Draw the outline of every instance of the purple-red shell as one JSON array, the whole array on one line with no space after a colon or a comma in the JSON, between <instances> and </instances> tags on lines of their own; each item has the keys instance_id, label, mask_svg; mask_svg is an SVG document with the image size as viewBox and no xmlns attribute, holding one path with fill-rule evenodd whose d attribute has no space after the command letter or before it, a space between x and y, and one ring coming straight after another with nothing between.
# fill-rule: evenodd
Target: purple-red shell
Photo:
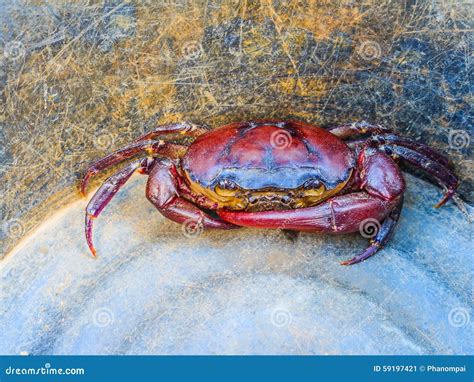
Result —
<instances>
[{"instance_id":1,"label":"purple-red shell","mask_svg":"<svg viewBox=\"0 0 474 382\"><path fill-rule=\"evenodd\" d=\"M322 128L295 121L269 121L265 120L230 124L213 130L199 137L188 149L183 159L183 168L192 181L209 189L222 179L231 180L244 189L258 190L267 188L294 189L299 187L309 180L315 179L323 183L329 190L348 180L355 163L354 154L342 140Z\"/></svg>"}]
</instances>

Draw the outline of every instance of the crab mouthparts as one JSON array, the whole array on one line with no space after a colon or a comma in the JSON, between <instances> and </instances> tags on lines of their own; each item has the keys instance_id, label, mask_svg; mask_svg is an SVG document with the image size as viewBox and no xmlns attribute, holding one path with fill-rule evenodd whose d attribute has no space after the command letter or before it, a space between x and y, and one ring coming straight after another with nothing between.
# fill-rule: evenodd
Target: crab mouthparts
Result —
<instances>
[{"instance_id":1,"label":"crab mouthparts","mask_svg":"<svg viewBox=\"0 0 474 382\"><path fill-rule=\"evenodd\" d=\"M295 197L293 192L287 193L278 193L275 192L271 193L260 193L262 194L253 193L245 197L247 204L249 209L251 209L255 211L260 210L276 209L280 208L283 209L292 208L292 202L295 202Z\"/></svg>"}]
</instances>

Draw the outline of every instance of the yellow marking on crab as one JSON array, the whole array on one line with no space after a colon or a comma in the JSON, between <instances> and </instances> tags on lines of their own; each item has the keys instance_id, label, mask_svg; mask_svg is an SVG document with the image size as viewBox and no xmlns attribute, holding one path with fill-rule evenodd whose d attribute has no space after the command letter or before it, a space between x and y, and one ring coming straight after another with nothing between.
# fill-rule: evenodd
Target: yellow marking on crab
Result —
<instances>
[{"instance_id":1,"label":"yellow marking on crab","mask_svg":"<svg viewBox=\"0 0 474 382\"><path fill-rule=\"evenodd\" d=\"M232 210L250 211L257 206L250 205L248 200L253 197L258 198L268 196L278 196L282 197L289 194L292 190L295 195L289 203L294 208L302 208L315 206L325 200L341 191L345 187L352 175L352 170L345 182L341 182L337 187L327 190L324 185L316 189L312 189L306 190L301 187L295 189L286 191L276 190L261 191L255 190L248 190L240 188L233 190L224 189L217 186L213 189L207 188L191 180L186 171L184 171L185 176L193 192L199 195L203 195L213 202L217 204L219 208L224 208Z\"/></svg>"}]
</instances>

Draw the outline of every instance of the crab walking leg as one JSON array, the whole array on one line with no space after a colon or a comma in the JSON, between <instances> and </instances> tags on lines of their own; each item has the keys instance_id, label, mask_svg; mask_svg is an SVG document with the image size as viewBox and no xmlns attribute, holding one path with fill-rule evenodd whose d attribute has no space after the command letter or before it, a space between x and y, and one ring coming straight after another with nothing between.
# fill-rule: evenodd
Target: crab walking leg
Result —
<instances>
[{"instance_id":1,"label":"crab walking leg","mask_svg":"<svg viewBox=\"0 0 474 382\"><path fill-rule=\"evenodd\" d=\"M382 145L386 144L402 146L417 152L427 157L432 160L437 162L445 167L449 168L450 166L448 158L439 152L424 144L417 142L411 140L394 134L384 134L380 135L375 135L370 139L378 145Z\"/></svg>"},{"instance_id":2,"label":"crab walking leg","mask_svg":"<svg viewBox=\"0 0 474 382\"><path fill-rule=\"evenodd\" d=\"M445 167L449 167L449 161L447 157L428 146L411 140L392 133L391 130L380 125L372 125L366 122L357 122L349 124L333 127L328 129L331 133L343 139L363 134L375 134L369 139L368 143L372 142L379 145L388 144L393 144L405 147L418 152L432 160L438 162ZM345 142L351 147L355 147L360 146L361 140L353 142Z\"/></svg>"},{"instance_id":3,"label":"crab walking leg","mask_svg":"<svg viewBox=\"0 0 474 382\"><path fill-rule=\"evenodd\" d=\"M349 260L342 262L341 261L341 265L352 265L363 261L374 255L377 252L384 247L391 237L399 219L403 204L403 195L401 195L398 204L393 208L380 226L376 231L375 237L370 241L370 246L366 248L363 252Z\"/></svg>"},{"instance_id":4,"label":"crab walking leg","mask_svg":"<svg viewBox=\"0 0 474 382\"><path fill-rule=\"evenodd\" d=\"M138 154L143 153L150 155L155 154L159 154L175 158L181 157L185 152L187 148L186 146L160 141L147 140L145 141L137 142L126 146L118 150L91 164L88 169L81 183L80 189L82 194L85 195L88 183L91 177L108 168Z\"/></svg>"},{"instance_id":5,"label":"crab walking leg","mask_svg":"<svg viewBox=\"0 0 474 382\"><path fill-rule=\"evenodd\" d=\"M175 165L171 160L164 158L156 161L150 171L146 191L146 196L162 215L178 223L183 223L190 222L196 224L200 224L203 228L228 229L239 228L232 224L213 217L208 214L189 201L181 197L178 191L178 174Z\"/></svg>"},{"instance_id":6,"label":"crab walking leg","mask_svg":"<svg viewBox=\"0 0 474 382\"><path fill-rule=\"evenodd\" d=\"M85 234L88 245L93 255L96 256L96 251L93 244L92 235L93 219L97 218L118 191L127 181L137 169L140 173L147 173L150 165L147 157L130 164L117 172L107 179L97 191L91 199L86 207L85 226Z\"/></svg>"},{"instance_id":7,"label":"crab walking leg","mask_svg":"<svg viewBox=\"0 0 474 382\"><path fill-rule=\"evenodd\" d=\"M361 122L356 122L348 124L333 127L328 129L328 131L342 139L351 137L357 135L366 134L383 133L387 133L391 131L391 130L381 125L373 125L363 121Z\"/></svg>"},{"instance_id":8,"label":"crab walking leg","mask_svg":"<svg viewBox=\"0 0 474 382\"><path fill-rule=\"evenodd\" d=\"M390 144L394 144L408 148L418 152L424 155L430 159L438 162L445 167L449 167L449 161L447 157L428 146L397 135L392 133L390 129L380 125L373 125L366 122L355 122L353 123L329 128L328 131L342 139L348 138L363 134L375 134L369 140L369 142L373 142L379 145L387 143ZM356 147L360 141L355 142ZM349 141L348 145L352 145Z\"/></svg>"},{"instance_id":9,"label":"crab walking leg","mask_svg":"<svg viewBox=\"0 0 474 382\"><path fill-rule=\"evenodd\" d=\"M177 133L194 137L201 135L209 130L202 126L197 125L189 122L179 122L181 123L176 123L157 126L157 127L137 138L134 142L139 142L147 140L152 140L159 136L168 134Z\"/></svg>"},{"instance_id":10,"label":"crab walking leg","mask_svg":"<svg viewBox=\"0 0 474 382\"><path fill-rule=\"evenodd\" d=\"M360 140L348 143L352 149L356 151L361 150L360 154L363 158L366 153L375 150L369 145L373 143L377 149L393 157L398 157L425 171L436 179L442 186L446 187L447 191L441 201L434 207L438 208L445 204L455 193L459 182L456 176L449 167L449 160L444 156L428 146L399 136L395 134L382 134L374 136L368 140L369 148L365 149L361 148L362 141ZM350 127L349 132L353 125L345 125L340 128Z\"/></svg>"},{"instance_id":11,"label":"crab walking leg","mask_svg":"<svg viewBox=\"0 0 474 382\"><path fill-rule=\"evenodd\" d=\"M455 174L449 169L438 162L431 159L425 155L409 148L396 145L383 145L378 148L389 155L396 155L410 163L416 167L423 170L435 178L442 186L446 187L447 191L441 201L434 207L438 208L445 204L455 193L458 186L459 182Z\"/></svg>"}]
</instances>

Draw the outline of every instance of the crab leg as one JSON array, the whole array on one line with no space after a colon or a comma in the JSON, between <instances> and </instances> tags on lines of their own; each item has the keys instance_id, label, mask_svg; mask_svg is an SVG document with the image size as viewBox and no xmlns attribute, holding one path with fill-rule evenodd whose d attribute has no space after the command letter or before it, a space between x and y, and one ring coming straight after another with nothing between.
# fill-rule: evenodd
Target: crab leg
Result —
<instances>
[{"instance_id":1,"label":"crab leg","mask_svg":"<svg viewBox=\"0 0 474 382\"><path fill-rule=\"evenodd\" d=\"M380 125L373 125L363 121L361 122L356 122L344 125L338 126L333 127L328 129L328 131L342 139L350 137L356 135L366 134L383 133L387 133L391 131L391 130L387 128Z\"/></svg>"},{"instance_id":2,"label":"crab leg","mask_svg":"<svg viewBox=\"0 0 474 382\"><path fill-rule=\"evenodd\" d=\"M154 139L159 136L167 134L178 133L187 135L195 137L201 135L209 130L201 126L196 125L189 122L180 122L178 123L168 124L159 126L137 138L134 142L139 142L141 141Z\"/></svg>"},{"instance_id":3,"label":"crab leg","mask_svg":"<svg viewBox=\"0 0 474 382\"><path fill-rule=\"evenodd\" d=\"M333 233L339 233L364 232L366 224L371 224L380 229L378 235L367 250L355 258L351 264L364 260L378 251L389 239L389 234L395 225L397 213L390 217L391 211L401 204L401 200L405 186L403 178L398 167L389 156L373 148L362 150L359 156L359 166L361 170L361 183L359 187L363 188L366 192L356 192L334 197L320 204L313 207L289 210L253 212L218 211L219 216L225 220L237 225L253 227L289 229L300 231L311 231ZM385 222L387 216L392 220Z\"/></svg>"},{"instance_id":4,"label":"crab leg","mask_svg":"<svg viewBox=\"0 0 474 382\"><path fill-rule=\"evenodd\" d=\"M417 152L429 158L430 159L439 163L445 167L449 168L450 165L447 157L428 146L424 144L417 142L411 140L394 134L385 134L381 135L375 135L370 139L380 145L388 144L393 145L402 146Z\"/></svg>"},{"instance_id":5,"label":"crab leg","mask_svg":"<svg viewBox=\"0 0 474 382\"><path fill-rule=\"evenodd\" d=\"M449 168L449 160L443 155L434 150L428 146L399 136L395 134L390 134L390 130L379 125L371 125L365 122L358 122L335 127L328 129L331 133L341 138L347 138L356 135L370 133L375 135L368 140L368 144L373 143L381 150L394 157L400 157L418 168L422 169L435 178L442 186L446 187L447 191L441 201L434 207L438 208L445 204L455 193L458 186L458 179ZM357 150L360 146L361 141L357 140L351 147Z\"/></svg>"},{"instance_id":6,"label":"crab leg","mask_svg":"<svg viewBox=\"0 0 474 382\"><path fill-rule=\"evenodd\" d=\"M181 197L178 190L178 179L179 175L174 164L171 160L165 158L156 161L151 170L149 175L146 192L147 197L162 215L178 223L193 222L200 225L204 228L227 229L240 228L232 224L213 217L189 201Z\"/></svg>"},{"instance_id":7,"label":"crab leg","mask_svg":"<svg viewBox=\"0 0 474 382\"><path fill-rule=\"evenodd\" d=\"M147 140L145 141L135 142L120 149L91 164L88 169L81 183L80 189L82 194L85 195L88 183L91 177L110 167L134 156L141 153L152 154L159 154L168 156L174 158L181 157L184 153L186 149L186 146L160 141Z\"/></svg>"},{"instance_id":8,"label":"crab leg","mask_svg":"<svg viewBox=\"0 0 474 382\"><path fill-rule=\"evenodd\" d=\"M346 141L345 140L346 145L350 147L351 149L357 153L362 149L367 142L367 139L356 139L358 140Z\"/></svg>"},{"instance_id":9,"label":"crab leg","mask_svg":"<svg viewBox=\"0 0 474 382\"><path fill-rule=\"evenodd\" d=\"M91 199L86 207L85 226L85 234L88 245L93 255L96 256L96 251L93 245L92 236L93 219L97 218L118 191L127 181L137 169L140 173L147 173L150 165L148 158L144 158L131 163L108 178L97 191Z\"/></svg>"},{"instance_id":10,"label":"crab leg","mask_svg":"<svg viewBox=\"0 0 474 382\"><path fill-rule=\"evenodd\" d=\"M435 207L438 208L445 204L455 193L459 183L457 178L453 172L438 162L419 152L403 146L393 145L384 145L377 147L390 155L396 155L407 161L416 167L422 169L435 178L442 186L446 187L447 191L442 199Z\"/></svg>"},{"instance_id":11,"label":"crab leg","mask_svg":"<svg viewBox=\"0 0 474 382\"><path fill-rule=\"evenodd\" d=\"M391 130L380 125L372 125L366 122L356 122L349 124L333 127L328 129L331 133L343 139L362 134L376 134L368 141L380 144L378 145L388 143L403 146L419 152L431 159L438 162L447 168L449 165L449 160L445 156L428 146L391 133ZM356 146L362 141L360 140L355 142ZM347 144L351 146L351 142Z\"/></svg>"},{"instance_id":12,"label":"crab leg","mask_svg":"<svg viewBox=\"0 0 474 382\"><path fill-rule=\"evenodd\" d=\"M363 252L349 260L342 262L341 261L341 265L352 265L363 261L372 256L379 250L388 242L392 235L395 227L399 219L401 211L403 204L403 195L401 195L398 204L392 209L381 225L377 232L375 237L370 241L370 246L366 248Z\"/></svg>"},{"instance_id":13,"label":"crab leg","mask_svg":"<svg viewBox=\"0 0 474 382\"><path fill-rule=\"evenodd\" d=\"M360 222L367 219L383 220L392 208L396 205L396 201L386 201L376 197L372 196L365 192L359 192L333 197L327 201L313 207L302 208L298 209L255 212L246 212L219 210L218 215L224 220L239 226L262 228L284 229L302 231L334 233L349 233L359 231Z\"/></svg>"},{"instance_id":14,"label":"crab leg","mask_svg":"<svg viewBox=\"0 0 474 382\"><path fill-rule=\"evenodd\" d=\"M258 212L245 212L219 211L219 216L225 220L237 225L249 227L272 228L289 229L303 231L333 233L343 233L362 232L367 223L372 225L377 231L376 235L367 249L352 259L341 263L343 265L351 265L365 260L373 255L387 243L398 219L402 202L402 196L394 200L386 201L363 192L359 192L335 197L321 204L314 207L290 210Z\"/></svg>"}]
</instances>

